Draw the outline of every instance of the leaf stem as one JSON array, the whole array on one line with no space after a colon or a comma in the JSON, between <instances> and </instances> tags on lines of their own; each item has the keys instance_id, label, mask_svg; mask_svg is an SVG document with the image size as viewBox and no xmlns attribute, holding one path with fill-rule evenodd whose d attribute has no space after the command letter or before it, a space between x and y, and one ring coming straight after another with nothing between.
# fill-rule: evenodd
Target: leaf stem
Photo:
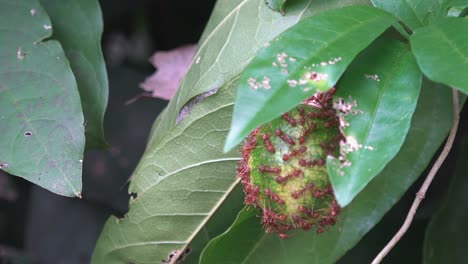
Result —
<instances>
[{"instance_id":1,"label":"leaf stem","mask_svg":"<svg viewBox=\"0 0 468 264\"><path fill-rule=\"evenodd\" d=\"M417 193L412 205L402 226L394 236L375 258L372 262L372 264L379 264L383 259L393 248L399 241L408 230L412 222L416 212L420 204L425 197L425 195L432 181L448 155L451 149L457 132L459 121L459 99L458 94L456 89L452 88L453 100L453 120L451 129L445 145L441 153L434 164L421 187Z\"/></svg>"}]
</instances>

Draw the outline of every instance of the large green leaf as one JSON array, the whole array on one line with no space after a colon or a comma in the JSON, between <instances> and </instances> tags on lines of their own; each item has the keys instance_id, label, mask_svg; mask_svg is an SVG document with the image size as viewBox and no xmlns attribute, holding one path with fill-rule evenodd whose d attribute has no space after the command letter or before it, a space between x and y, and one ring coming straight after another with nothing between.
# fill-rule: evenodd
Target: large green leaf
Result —
<instances>
[{"instance_id":1,"label":"large green leaf","mask_svg":"<svg viewBox=\"0 0 468 264\"><path fill-rule=\"evenodd\" d=\"M453 86L466 94L468 93L468 56L468 20L464 18L449 17L438 21L430 26L416 30L410 39L411 47L417 62L423 73L431 80Z\"/></svg>"},{"instance_id":2,"label":"large green leaf","mask_svg":"<svg viewBox=\"0 0 468 264\"><path fill-rule=\"evenodd\" d=\"M176 124L177 117L182 107L193 97L220 87L240 73L260 49L268 42L285 30L296 24L300 20L325 10L355 4L370 4L370 0L328 0L324 1L302 0L288 2L288 10L284 16L270 9L263 0L218 0L203 34L199 42L199 46L191 65L180 85L178 90L169 104L165 115L160 118L160 124L153 129L154 138L158 139L166 134Z\"/></svg>"},{"instance_id":3,"label":"large green leaf","mask_svg":"<svg viewBox=\"0 0 468 264\"><path fill-rule=\"evenodd\" d=\"M222 145L229 127L233 101L233 83L229 83L216 94L199 103L186 118L165 137L149 148L135 172L130 191L137 197L131 200L129 213L122 219L112 217L106 224L93 256L93 263L153 263L157 260L165 259L172 250L180 249L189 244L237 184L234 174L238 154L234 152L223 154Z\"/></svg>"},{"instance_id":4,"label":"large green leaf","mask_svg":"<svg viewBox=\"0 0 468 264\"><path fill-rule=\"evenodd\" d=\"M61 46L57 41L41 42L52 34L51 22L37 0L0 1L0 136L0 164L0 168L12 174L22 177L55 193L67 196L79 196L81 191L81 178L83 151L85 143L82 111L79 95L74 77Z\"/></svg>"},{"instance_id":5,"label":"large green leaf","mask_svg":"<svg viewBox=\"0 0 468 264\"><path fill-rule=\"evenodd\" d=\"M446 10L442 9L441 5L440 0L394 0L390 1L386 0L371 0L373 4L377 7L382 9L392 14L398 18L406 24L410 29L414 30L418 28L423 27L429 24L436 19L446 14Z\"/></svg>"},{"instance_id":6,"label":"large green leaf","mask_svg":"<svg viewBox=\"0 0 468 264\"><path fill-rule=\"evenodd\" d=\"M340 117L346 125L342 130L346 139L346 144L341 147L341 156L344 162L329 156L327 162L327 169L338 203L344 208L384 167L398 152L403 143L410 126L411 118L416 107L418 97L421 84L421 73L408 46L398 41L381 38L362 53L350 66L338 84L338 89L334 97L335 102L342 104L341 111L350 111L346 113L341 113ZM347 108L352 105L351 111Z\"/></svg>"},{"instance_id":7,"label":"large green leaf","mask_svg":"<svg viewBox=\"0 0 468 264\"><path fill-rule=\"evenodd\" d=\"M261 50L241 75L240 84L238 88L231 129L226 142L225 150L230 150L235 146L256 127L270 121L293 108L304 99L319 91L324 91L333 86L357 54L366 47L395 21L393 17L378 9L366 6L351 6L327 11L302 21L292 28L283 33L268 46Z\"/></svg>"},{"instance_id":8,"label":"large green leaf","mask_svg":"<svg viewBox=\"0 0 468 264\"><path fill-rule=\"evenodd\" d=\"M411 127L404 144L397 156L393 159L379 175L373 179L359 195L342 212L336 226L320 235L310 232L298 231L285 240L281 240L274 234L266 234L261 228L258 218L254 214L242 211L233 225L226 233L211 241L202 254L201 264L222 263L298 263L319 264L335 263L344 253L355 245L383 216L396 202L426 167L434 154L446 136L450 127L452 118L451 105L451 93L449 89L443 89L431 83L426 83L421 91L418 105L412 121Z\"/></svg>"},{"instance_id":9,"label":"large green leaf","mask_svg":"<svg viewBox=\"0 0 468 264\"><path fill-rule=\"evenodd\" d=\"M448 195L446 199L443 203L440 210L434 215L427 229L424 246L424 263L431 264L454 263L466 263L466 250L468 247L467 233L468 235L468 210L466 210L468 203L468 179L467 175L468 165L468 136L464 135L464 140L461 147L462 151L460 157L458 158L454 177L452 180ZM447 175L438 175L442 177Z\"/></svg>"},{"instance_id":10,"label":"large green leaf","mask_svg":"<svg viewBox=\"0 0 468 264\"><path fill-rule=\"evenodd\" d=\"M54 31L53 38L58 40L62 45L69 60L74 74L76 78L83 108L85 119L86 147L102 147L106 145L104 138L103 125L104 113L107 105L108 97L108 83L106 70L101 48L101 36L103 29L102 14L97 0L39 0L51 18Z\"/></svg>"}]
</instances>

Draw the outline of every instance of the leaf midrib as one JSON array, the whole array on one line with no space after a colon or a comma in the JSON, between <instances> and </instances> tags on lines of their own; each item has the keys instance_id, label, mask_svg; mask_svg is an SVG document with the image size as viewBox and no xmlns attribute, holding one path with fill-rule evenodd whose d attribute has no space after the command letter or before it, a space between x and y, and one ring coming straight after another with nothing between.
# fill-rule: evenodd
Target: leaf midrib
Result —
<instances>
[{"instance_id":1,"label":"leaf midrib","mask_svg":"<svg viewBox=\"0 0 468 264\"><path fill-rule=\"evenodd\" d=\"M172 260L169 264L174 264L178 259L182 251L183 252L184 252L187 246L195 237L205 225L222 204L227 197L233 190L240 181L240 178L236 178L236 179L221 198L218 201L213 207L210 211L208 216L204 218L192 233L188 239L187 238L187 243L180 249L178 253Z\"/></svg>"}]
</instances>

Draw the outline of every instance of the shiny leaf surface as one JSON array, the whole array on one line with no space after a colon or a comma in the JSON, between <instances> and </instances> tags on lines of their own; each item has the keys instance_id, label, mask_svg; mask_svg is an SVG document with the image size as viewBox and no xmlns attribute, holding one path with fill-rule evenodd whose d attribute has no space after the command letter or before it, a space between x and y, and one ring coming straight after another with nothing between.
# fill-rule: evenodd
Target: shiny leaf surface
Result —
<instances>
[{"instance_id":1,"label":"shiny leaf surface","mask_svg":"<svg viewBox=\"0 0 468 264\"><path fill-rule=\"evenodd\" d=\"M339 110L343 126L342 130L346 139L346 144L341 147L341 157L343 161L330 157L327 161L327 169L338 203L343 207L349 204L354 197L372 180L398 152L404 141L410 125L412 115L415 110L421 84L421 73L407 45L394 40L381 38L365 51L356 59L343 76L338 85L338 89L334 97L335 105Z\"/></svg>"}]
</instances>

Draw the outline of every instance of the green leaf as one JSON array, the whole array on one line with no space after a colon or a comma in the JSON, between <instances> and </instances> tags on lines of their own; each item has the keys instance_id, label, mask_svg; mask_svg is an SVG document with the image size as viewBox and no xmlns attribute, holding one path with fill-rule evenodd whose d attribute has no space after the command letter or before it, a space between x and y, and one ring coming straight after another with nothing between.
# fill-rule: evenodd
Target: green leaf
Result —
<instances>
[{"instance_id":1,"label":"green leaf","mask_svg":"<svg viewBox=\"0 0 468 264\"><path fill-rule=\"evenodd\" d=\"M266 4L273 10L282 14L284 14L284 8L287 0L265 0Z\"/></svg>"},{"instance_id":2,"label":"green leaf","mask_svg":"<svg viewBox=\"0 0 468 264\"><path fill-rule=\"evenodd\" d=\"M295 1L288 5L288 12L284 17L268 8L262 0L219 0L200 43L195 59L176 95L162 115L157 120L152 129L146 153L133 177L131 191L135 190L136 186L154 185L152 191L156 192L162 188L168 188L164 193L177 193L177 183L182 176L192 180L196 177L208 177L210 185L216 186L220 176L226 182L234 181L235 161L223 161L207 165L199 162L208 156L215 159L225 156L238 159L238 153L220 154L230 124L235 90L239 73L262 45L299 20L322 10L359 2L363 3L368 2L363 0ZM228 215L216 216L226 205L233 213L242 199L235 202L225 201L213 215L194 217L185 223L191 227L180 226L177 222L169 226L164 218L158 215L168 208L177 213L187 209L183 202L173 199L172 195L160 195L148 190L143 197L137 192L138 198L131 202L128 216L121 220L112 217L107 223L96 248L93 259L93 263L126 263L135 259L156 257L161 259L166 258L172 250L184 248L188 244L193 250L186 260L190 263L195 262L200 249L213 236L226 229L235 217ZM221 86L217 92L195 106L185 118L176 125L176 120L180 110L191 97ZM203 197L188 197L186 202L199 203L214 210L219 199L207 195L208 201ZM133 221L149 203L156 207L160 202L161 206L150 211L156 215L139 224ZM202 214L206 212L207 208L195 207L190 209ZM163 242L180 241L181 237L185 238L182 244L166 244ZM204 170L202 175L192 173L200 167ZM191 165L190 170L183 170L176 173L170 173ZM201 239L206 229L210 235ZM199 119L202 125L190 124ZM224 194L229 199L233 192ZM190 139L190 144L180 138ZM232 63L233 57L240 64ZM181 151L184 146L191 149ZM165 177L163 181L158 181L159 177ZM200 136L201 132L206 133L205 137ZM159 168L163 163L165 171ZM217 227L211 227L212 220ZM118 242L114 245L111 238ZM195 63L200 56L199 64ZM152 245L149 241L156 241Z\"/></svg>"},{"instance_id":3,"label":"green leaf","mask_svg":"<svg viewBox=\"0 0 468 264\"><path fill-rule=\"evenodd\" d=\"M1 169L7 172L24 178L57 194L68 196L79 196L81 191L81 179L83 152L85 143L82 111L78 92L73 74L60 44L56 41L41 42L52 34L51 22L37 1L19 1L0 0L0 136L0 157Z\"/></svg>"},{"instance_id":4,"label":"green leaf","mask_svg":"<svg viewBox=\"0 0 468 264\"><path fill-rule=\"evenodd\" d=\"M239 183L229 195L220 207L197 234L188 246L190 253L185 258L183 262L184 264L199 263L199 258L201 253L207 244L214 238L223 232L228 228L232 221L243 207L244 194L242 190L242 187Z\"/></svg>"},{"instance_id":5,"label":"green leaf","mask_svg":"<svg viewBox=\"0 0 468 264\"><path fill-rule=\"evenodd\" d=\"M458 18L450 17L438 21L430 26L416 30L410 39L411 47L417 62L421 70L427 77L433 81L442 83L458 89L466 94L468 93L468 56L468 20L463 18Z\"/></svg>"},{"instance_id":6,"label":"green leaf","mask_svg":"<svg viewBox=\"0 0 468 264\"><path fill-rule=\"evenodd\" d=\"M212 241L202 253L201 264L230 263L296 263L321 264L334 263L359 241L383 216L398 200L402 195L417 178L428 164L447 134L450 127L452 118L451 107L451 93L449 89L443 89L432 83L425 83L421 92L417 108L413 118L411 127L403 146L397 155L385 168L341 213L336 226L320 235L310 232L298 231L285 240L281 240L274 234L265 234L260 225L260 219L252 215L244 216L245 212L240 215L229 231ZM246 242L249 247L239 246ZM229 252L223 249L234 249Z\"/></svg>"},{"instance_id":7,"label":"green leaf","mask_svg":"<svg viewBox=\"0 0 468 264\"><path fill-rule=\"evenodd\" d=\"M466 174L468 167L467 158L468 160L468 137L465 133L460 155L457 161L455 172L446 200L442 204L440 209L433 217L427 228L426 233L424 247L424 263L430 264L443 263L462 263L466 262L466 250L468 247L468 240L465 238L468 233L468 228L466 224L468 221L468 211L466 210L468 203L468 178ZM448 175L439 175L440 178Z\"/></svg>"},{"instance_id":8,"label":"green leaf","mask_svg":"<svg viewBox=\"0 0 468 264\"><path fill-rule=\"evenodd\" d=\"M222 146L229 127L233 101L233 83L229 83L214 95L199 103L185 119L161 140L150 145L135 172L129 191L137 197L130 201L130 212L122 219L111 217L106 224L93 256L93 263L126 263L130 262L149 263L166 258L171 251L183 248L190 243L232 191L238 182L234 175L236 163L240 158L238 152L223 153ZM232 218L221 222L227 225Z\"/></svg>"},{"instance_id":9,"label":"green leaf","mask_svg":"<svg viewBox=\"0 0 468 264\"><path fill-rule=\"evenodd\" d=\"M160 118L160 125L153 130L154 138L158 139L167 133L176 123L177 117L181 109L191 99L196 96L220 87L233 78L239 75L248 63L264 45L285 30L296 24L300 20L325 10L355 4L370 4L369 0L330 0L326 1L306 0L288 2L288 11L285 16L273 11L265 4L264 0L218 0L216 5L199 43L198 48L192 63L180 85L178 90L169 104L165 115Z\"/></svg>"},{"instance_id":10,"label":"green leaf","mask_svg":"<svg viewBox=\"0 0 468 264\"><path fill-rule=\"evenodd\" d=\"M382 11L368 6L350 6L321 13L305 20L283 33L268 46L261 50L241 75L240 84L238 88L231 129L226 142L225 150L230 150L235 146L256 127L270 121L293 108L304 99L319 91L324 91L335 85L339 78L357 54L367 46L395 21L393 17ZM317 74L316 80L310 80L310 75Z\"/></svg>"},{"instance_id":11,"label":"green leaf","mask_svg":"<svg viewBox=\"0 0 468 264\"><path fill-rule=\"evenodd\" d=\"M414 30L418 28L423 27L430 24L437 18L439 18L445 15L447 10L443 9L439 0L394 0L390 1L386 0L371 0L374 5L375 6L384 10L392 14L399 19L405 23L410 29Z\"/></svg>"},{"instance_id":12,"label":"green leaf","mask_svg":"<svg viewBox=\"0 0 468 264\"><path fill-rule=\"evenodd\" d=\"M362 53L358 57L350 66L340 81L334 99L336 104L340 103L346 114L340 112L340 118L346 125L342 130L347 142L341 148L341 155L342 161L329 156L327 162L327 169L338 203L343 207L349 204L354 197L371 181L400 150L410 126L411 118L416 107L421 84L421 73L407 45L397 41L381 38ZM353 106L351 110L345 109L349 106Z\"/></svg>"},{"instance_id":13,"label":"green leaf","mask_svg":"<svg viewBox=\"0 0 468 264\"><path fill-rule=\"evenodd\" d=\"M86 146L91 148L98 147L105 147L106 143L104 139L103 123L104 113L107 105L108 97L108 82L106 70L101 48L101 36L103 29L102 14L97 0L39 0L51 18L54 31L53 38L57 40L62 44L76 78L80 95L85 118Z\"/></svg>"},{"instance_id":14,"label":"green leaf","mask_svg":"<svg viewBox=\"0 0 468 264\"><path fill-rule=\"evenodd\" d=\"M258 212L254 209L249 207L244 207L239 213L232 226L222 234L210 241L202 253L200 260L200 263L215 263L219 261L218 263L243 263L246 258L245 253L255 249L259 242L267 236L265 232L261 228L259 224L259 219L256 217ZM230 240L235 236L235 240L238 242L233 250L233 246L235 242ZM229 248L224 246L229 245Z\"/></svg>"}]
</instances>

